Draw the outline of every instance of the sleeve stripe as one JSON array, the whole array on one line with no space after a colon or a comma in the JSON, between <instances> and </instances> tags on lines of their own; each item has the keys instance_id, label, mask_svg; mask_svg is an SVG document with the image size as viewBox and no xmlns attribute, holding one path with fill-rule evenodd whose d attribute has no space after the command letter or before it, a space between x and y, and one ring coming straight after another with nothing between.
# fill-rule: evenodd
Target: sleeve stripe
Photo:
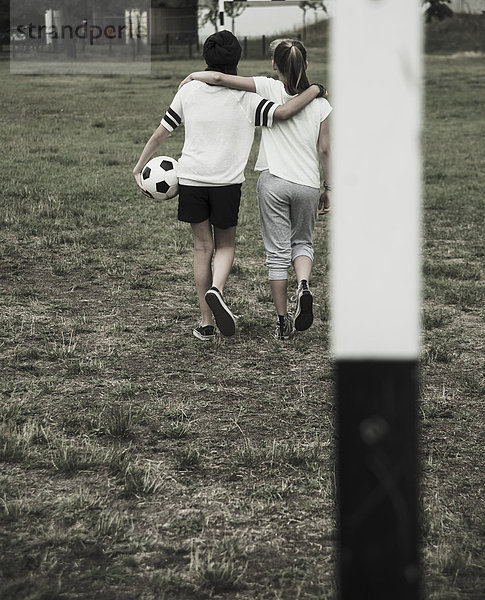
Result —
<instances>
[{"instance_id":1,"label":"sleeve stripe","mask_svg":"<svg viewBox=\"0 0 485 600\"><path fill-rule=\"evenodd\" d=\"M167 112L162 120L162 123L164 123L168 125L169 127L169 131L173 131L178 125L178 123L177 123L168 116L168 114Z\"/></svg>"},{"instance_id":2,"label":"sleeve stripe","mask_svg":"<svg viewBox=\"0 0 485 600\"><path fill-rule=\"evenodd\" d=\"M266 101L264 98L259 104L256 110L255 119L255 124L256 126L260 126L261 124L261 111Z\"/></svg>"},{"instance_id":3,"label":"sleeve stripe","mask_svg":"<svg viewBox=\"0 0 485 600\"><path fill-rule=\"evenodd\" d=\"M274 104L274 102L268 102L268 103L265 108L263 114L263 126L268 126L268 114L270 110Z\"/></svg>"},{"instance_id":4,"label":"sleeve stripe","mask_svg":"<svg viewBox=\"0 0 485 600\"><path fill-rule=\"evenodd\" d=\"M178 123L176 124L181 124L182 120L180 116L170 107L169 107L167 111L167 115L168 114Z\"/></svg>"},{"instance_id":5,"label":"sleeve stripe","mask_svg":"<svg viewBox=\"0 0 485 600\"><path fill-rule=\"evenodd\" d=\"M268 116L273 106L275 106L275 103L266 99L262 99L257 107L255 117L255 126L268 126Z\"/></svg>"}]
</instances>

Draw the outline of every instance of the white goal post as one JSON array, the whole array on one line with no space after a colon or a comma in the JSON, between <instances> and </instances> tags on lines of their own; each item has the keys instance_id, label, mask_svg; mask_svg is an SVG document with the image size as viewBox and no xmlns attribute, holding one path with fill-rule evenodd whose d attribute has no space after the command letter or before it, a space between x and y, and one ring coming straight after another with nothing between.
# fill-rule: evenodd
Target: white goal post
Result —
<instances>
[{"instance_id":1,"label":"white goal post","mask_svg":"<svg viewBox=\"0 0 485 600\"><path fill-rule=\"evenodd\" d=\"M420 336L420 247L422 43L423 16L421 0L336 0L331 21L330 77L332 144L332 196L330 260L331 314L331 349L335 360L338 442L339 534L341 600L363 597L375 600L414 600L420 597L416 414Z\"/></svg>"},{"instance_id":2,"label":"white goal post","mask_svg":"<svg viewBox=\"0 0 485 600\"><path fill-rule=\"evenodd\" d=\"M414 600L420 596L416 411L420 344L421 136L422 55L423 15L421 0L337 0L332 3L330 58L331 146L332 155L330 233L331 349L335 365L338 441L339 579L341 600L353 600L359 597L380 600ZM291 3L254 1L246 4L253 6L277 6ZM224 25L224 0L219 0L220 22Z\"/></svg>"}]
</instances>

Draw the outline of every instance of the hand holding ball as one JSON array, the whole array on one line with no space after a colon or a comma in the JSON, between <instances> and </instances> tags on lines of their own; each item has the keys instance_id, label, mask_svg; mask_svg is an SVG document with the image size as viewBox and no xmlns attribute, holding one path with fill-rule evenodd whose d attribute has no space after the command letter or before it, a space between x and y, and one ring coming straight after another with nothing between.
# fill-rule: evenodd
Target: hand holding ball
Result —
<instances>
[{"instance_id":1,"label":"hand holding ball","mask_svg":"<svg viewBox=\"0 0 485 600\"><path fill-rule=\"evenodd\" d=\"M178 177L177 173L178 167L178 163L175 159L165 156L159 156L151 159L143 168L141 174L141 182L146 192L153 198L157 200L165 200L173 198L178 194Z\"/></svg>"}]
</instances>

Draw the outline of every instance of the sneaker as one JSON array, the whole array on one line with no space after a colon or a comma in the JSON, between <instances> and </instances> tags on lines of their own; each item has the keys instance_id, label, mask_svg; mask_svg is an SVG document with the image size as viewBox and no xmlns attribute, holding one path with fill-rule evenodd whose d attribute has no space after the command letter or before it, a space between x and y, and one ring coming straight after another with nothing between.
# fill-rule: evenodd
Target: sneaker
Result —
<instances>
[{"instance_id":1,"label":"sneaker","mask_svg":"<svg viewBox=\"0 0 485 600\"><path fill-rule=\"evenodd\" d=\"M212 287L205 293L205 299L213 314L218 328L221 334L225 336L232 336L235 332L235 319L232 313L224 301L221 294L217 288Z\"/></svg>"},{"instance_id":2,"label":"sneaker","mask_svg":"<svg viewBox=\"0 0 485 600\"><path fill-rule=\"evenodd\" d=\"M200 340L207 341L212 341L215 337L215 327L211 325L203 326L201 325L193 330L193 335Z\"/></svg>"},{"instance_id":3,"label":"sneaker","mask_svg":"<svg viewBox=\"0 0 485 600\"><path fill-rule=\"evenodd\" d=\"M307 281L302 280L298 288L296 301L295 322L295 329L299 331L303 331L309 328L313 322L313 296L310 290L309 290Z\"/></svg>"},{"instance_id":4,"label":"sneaker","mask_svg":"<svg viewBox=\"0 0 485 600\"><path fill-rule=\"evenodd\" d=\"M293 319L291 315L287 313L282 319L280 317L275 333L275 339L283 340L287 340L292 338L295 332L295 329L293 323Z\"/></svg>"}]
</instances>

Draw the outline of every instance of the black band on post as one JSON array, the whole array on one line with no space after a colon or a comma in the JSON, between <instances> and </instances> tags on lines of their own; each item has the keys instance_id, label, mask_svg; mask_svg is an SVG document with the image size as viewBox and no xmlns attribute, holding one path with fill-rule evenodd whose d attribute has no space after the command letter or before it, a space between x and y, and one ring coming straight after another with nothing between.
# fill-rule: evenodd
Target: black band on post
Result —
<instances>
[{"instance_id":1,"label":"black band on post","mask_svg":"<svg viewBox=\"0 0 485 600\"><path fill-rule=\"evenodd\" d=\"M340 535L339 543L341 599L404 600L420 598L420 579L418 547L416 428L416 406L418 390L418 362L410 360L336 360L336 375L338 447L338 496Z\"/></svg>"}]
</instances>

